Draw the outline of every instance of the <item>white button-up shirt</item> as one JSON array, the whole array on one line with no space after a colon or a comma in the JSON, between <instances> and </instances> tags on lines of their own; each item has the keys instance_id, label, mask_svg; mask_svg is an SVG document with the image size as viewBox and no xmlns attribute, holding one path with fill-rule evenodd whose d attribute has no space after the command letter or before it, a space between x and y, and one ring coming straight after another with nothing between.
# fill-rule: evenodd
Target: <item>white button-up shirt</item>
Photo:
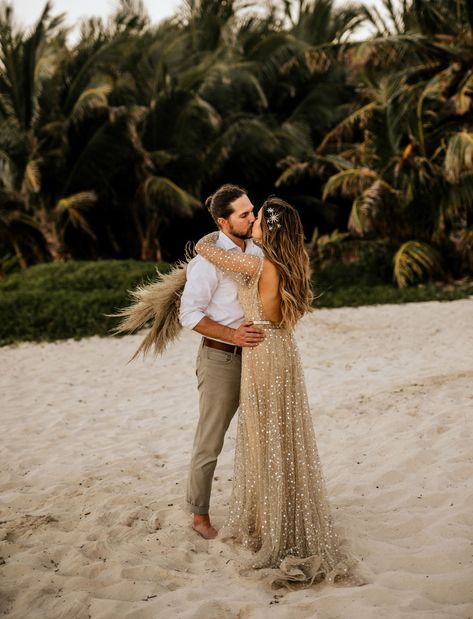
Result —
<instances>
[{"instance_id":1,"label":"white button-up shirt","mask_svg":"<svg viewBox=\"0 0 473 619\"><path fill-rule=\"evenodd\" d=\"M220 324L236 329L241 325L244 319L243 311L237 297L238 287L236 281L219 269L209 261L198 254L188 263L186 283L181 298L179 318L181 325L192 330L203 317L207 317ZM221 248L233 251L243 251L229 238L220 230L216 245ZM263 256L263 251L250 239L246 241L245 253Z\"/></svg>"}]
</instances>

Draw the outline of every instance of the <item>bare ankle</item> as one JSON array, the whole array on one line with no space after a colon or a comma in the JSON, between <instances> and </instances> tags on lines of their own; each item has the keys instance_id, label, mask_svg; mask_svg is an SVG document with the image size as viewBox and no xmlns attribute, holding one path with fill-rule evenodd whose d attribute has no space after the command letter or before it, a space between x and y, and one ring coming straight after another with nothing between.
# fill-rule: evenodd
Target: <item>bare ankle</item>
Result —
<instances>
[{"instance_id":1,"label":"bare ankle","mask_svg":"<svg viewBox=\"0 0 473 619\"><path fill-rule=\"evenodd\" d=\"M192 528L205 539L209 540L217 537L218 533L216 529L210 524L210 520L208 515L198 515L202 519L198 520L194 520Z\"/></svg>"},{"instance_id":2,"label":"bare ankle","mask_svg":"<svg viewBox=\"0 0 473 619\"><path fill-rule=\"evenodd\" d=\"M201 523L209 524L210 522L209 514L198 514L194 513L193 516L194 524L203 524Z\"/></svg>"}]
</instances>

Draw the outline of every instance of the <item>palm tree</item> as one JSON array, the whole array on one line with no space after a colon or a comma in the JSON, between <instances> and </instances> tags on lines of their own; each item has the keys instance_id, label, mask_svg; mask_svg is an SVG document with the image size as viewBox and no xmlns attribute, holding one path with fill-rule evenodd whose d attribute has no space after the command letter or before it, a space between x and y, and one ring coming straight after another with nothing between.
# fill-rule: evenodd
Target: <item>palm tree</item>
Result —
<instances>
[{"instance_id":1,"label":"palm tree","mask_svg":"<svg viewBox=\"0 0 473 619\"><path fill-rule=\"evenodd\" d=\"M0 50L0 143L8 148L1 153L4 163L0 180L2 191L2 210L8 209L9 203L18 205L12 212L21 212L19 219L23 224L40 231L49 253L54 260L65 258L64 229L70 222L88 229L81 213L82 209L95 201L94 191L69 192L57 197L53 204L49 202L42 186L42 169L46 157L51 154L44 149L44 143L51 126L44 122L44 110L48 95L48 81L55 72L61 60L60 45L64 43L65 32L61 27L63 16L50 17L51 6L48 2L32 32L28 34L14 29L12 8L3 4L0 19L1 44ZM18 237L13 234L10 240L23 267L26 263Z\"/></svg>"},{"instance_id":2,"label":"palm tree","mask_svg":"<svg viewBox=\"0 0 473 619\"><path fill-rule=\"evenodd\" d=\"M49 19L50 8L47 4L36 26L30 35L13 30L13 10L8 4L1 4L0 9L0 139L1 148L0 188L3 235L13 247L21 268L26 267L26 259L14 224L22 222L24 226L35 228L34 219L31 215L33 198L40 190L38 144L33 128L38 115L38 97L41 87L41 72L47 71L51 64L51 59L46 52L46 32L55 32L60 23L60 18Z\"/></svg>"},{"instance_id":3,"label":"palm tree","mask_svg":"<svg viewBox=\"0 0 473 619\"><path fill-rule=\"evenodd\" d=\"M68 48L61 16L52 17L49 2L31 34L13 28L12 9L3 4L0 13L0 248L24 267L29 261L72 257L131 256L152 260L170 256L171 232L194 215L197 223L206 214L198 208L208 190L225 181L241 183L258 202L274 187L301 209L309 233L314 226L343 244L346 230L367 246L379 241L393 247L395 279L401 285L448 267L471 270L473 185L471 104L473 92L472 8L467 0L385 0L386 16L364 6L337 8L333 0L270 3L266 14L241 9L237 1L187 0L175 17L152 27L140 0L122 0L107 22L94 17L82 23L80 41ZM351 36L363 20L372 24L374 36L363 42L353 42Z\"/></svg>"},{"instance_id":4,"label":"palm tree","mask_svg":"<svg viewBox=\"0 0 473 619\"><path fill-rule=\"evenodd\" d=\"M394 277L399 286L404 286L425 274L433 275L442 271L442 257L450 256L459 248L466 256L472 236L463 233L471 215L473 200L471 145L472 124L467 113L470 107L472 42L470 22L466 19L467 3L442 3L404 2L400 14L395 12L390 2L386 1L396 34L391 33L385 23L378 38L349 49L351 59L364 55L364 62L357 72L360 92L356 108L324 137L313 156L304 162L292 162L279 181L288 183L302 174L328 175L324 190L324 198L340 194L353 200L347 227L352 233L366 239L383 237L390 239L394 247ZM381 77L375 56L377 51L390 61L389 74ZM457 18L460 4L464 10L462 20L452 29L452 18ZM432 19L438 9L442 20ZM399 54L391 55L393 49L401 50Z\"/></svg>"}]
</instances>

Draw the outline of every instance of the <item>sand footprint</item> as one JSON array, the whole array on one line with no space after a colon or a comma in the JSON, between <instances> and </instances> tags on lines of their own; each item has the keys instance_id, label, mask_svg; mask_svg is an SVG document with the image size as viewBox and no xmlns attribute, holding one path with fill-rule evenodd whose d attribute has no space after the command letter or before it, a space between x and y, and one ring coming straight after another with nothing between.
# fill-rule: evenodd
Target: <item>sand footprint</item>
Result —
<instances>
[{"instance_id":1,"label":"sand footprint","mask_svg":"<svg viewBox=\"0 0 473 619\"><path fill-rule=\"evenodd\" d=\"M0 539L10 542L16 541L21 537L25 535L30 536L34 531L40 527L51 523L58 522L56 518L49 514L36 516L27 514L19 518L6 521L5 520L0 529Z\"/></svg>"}]
</instances>

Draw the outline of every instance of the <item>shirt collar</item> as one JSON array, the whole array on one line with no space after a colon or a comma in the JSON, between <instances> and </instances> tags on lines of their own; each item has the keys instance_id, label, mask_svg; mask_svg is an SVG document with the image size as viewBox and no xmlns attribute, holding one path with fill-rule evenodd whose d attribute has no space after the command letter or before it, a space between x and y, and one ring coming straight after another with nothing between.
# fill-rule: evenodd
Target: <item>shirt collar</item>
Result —
<instances>
[{"instance_id":1,"label":"shirt collar","mask_svg":"<svg viewBox=\"0 0 473 619\"><path fill-rule=\"evenodd\" d=\"M219 235L218 239L220 247L224 249L231 250L235 250L242 251L239 246L238 246L226 235L221 231L219 231ZM253 243L252 239L246 239L246 251L251 247Z\"/></svg>"}]
</instances>

